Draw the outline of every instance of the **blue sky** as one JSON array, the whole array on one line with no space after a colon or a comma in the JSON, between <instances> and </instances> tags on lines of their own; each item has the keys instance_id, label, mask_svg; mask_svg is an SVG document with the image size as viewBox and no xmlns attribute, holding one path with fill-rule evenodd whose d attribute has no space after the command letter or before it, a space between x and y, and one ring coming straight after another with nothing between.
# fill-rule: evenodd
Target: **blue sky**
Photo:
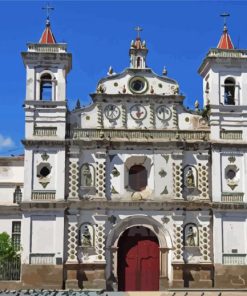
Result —
<instances>
[{"instance_id":1,"label":"blue sky","mask_svg":"<svg viewBox=\"0 0 247 296\"><path fill-rule=\"evenodd\" d=\"M112 66L115 72L120 72L127 67L129 62L128 51L131 40L135 38L134 26L139 25L143 27L142 38L146 40L149 49L148 64L157 74L161 74L164 64L168 71L168 76L177 80L183 93L186 97L185 106L192 106L195 99L202 101L202 82L197 72L199 66L209 48L217 46L223 27L223 21L219 14L226 11L232 15L228 20L228 26L234 45L240 48L247 48L247 20L246 16L247 2L243 1L124 1L102 1L50 1L55 8L51 15L51 23L53 32L58 42L67 42L69 50L73 55L73 67L68 79L67 96L70 108L74 107L76 100L80 99L82 104L88 104L90 100L89 93L94 92L98 80L105 76L110 65ZM1 68L0 119L0 155L19 154L23 153L21 141L24 137L24 114L22 106L25 95L25 70L21 59L20 52L25 51L27 42L38 42L45 25L45 12L41 9L46 2L42 1L0 1L0 30L1 34L0 49Z\"/></svg>"}]
</instances>

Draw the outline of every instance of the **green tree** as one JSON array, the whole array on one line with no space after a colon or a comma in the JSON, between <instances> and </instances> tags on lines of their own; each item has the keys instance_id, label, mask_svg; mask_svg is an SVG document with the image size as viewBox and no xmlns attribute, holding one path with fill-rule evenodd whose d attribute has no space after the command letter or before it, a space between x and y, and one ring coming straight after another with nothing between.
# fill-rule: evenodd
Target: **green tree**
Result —
<instances>
[{"instance_id":1,"label":"green tree","mask_svg":"<svg viewBox=\"0 0 247 296\"><path fill-rule=\"evenodd\" d=\"M3 233L0 233L0 261L6 260L10 260L16 258L18 255L15 249L11 239L9 235L5 232L1 232Z\"/></svg>"}]
</instances>

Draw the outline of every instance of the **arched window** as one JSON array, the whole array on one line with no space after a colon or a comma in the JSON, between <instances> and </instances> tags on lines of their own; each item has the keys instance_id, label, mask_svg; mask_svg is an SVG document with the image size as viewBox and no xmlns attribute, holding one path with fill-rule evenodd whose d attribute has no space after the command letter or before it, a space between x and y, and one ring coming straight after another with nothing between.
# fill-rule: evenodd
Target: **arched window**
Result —
<instances>
[{"instance_id":1,"label":"arched window","mask_svg":"<svg viewBox=\"0 0 247 296\"><path fill-rule=\"evenodd\" d=\"M232 77L225 79L224 84L224 103L228 105L235 105L235 81Z\"/></svg>"},{"instance_id":2,"label":"arched window","mask_svg":"<svg viewBox=\"0 0 247 296\"><path fill-rule=\"evenodd\" d=\"M52 78L50 74L46 73L41 76L40 89L40 100L44 100L47 101L52 100Z\"/></svg>"},{"instance_id":3,"label":"arched window","mask_svg":"<svg viewBox=\"0 0 247 296\"><path fill-rule=\"evenodd\" d=\"M140 68L141 66L141 58L139 57L137 57L137 68Z\"/></svg>"},{"instance_id":4,"label":"arched window","mask_svg":"<svg viewBox=\"0 0 247 296\"><path fill-rule=\"evenodd\" d=\"M141 165L133 165L129 170L129 184L130 188L136 191L141 191L145 189L147 185L147 171L145 167Z\"/></svg>"},{"instance_id":5,"label":"arched window","mask_svg":"<svg viewBox=\"0 0 247 296\"><path fill-rule=\"evenodd\" d=\"M207 82L206 85L205 92L208 93L209 93L209 82Z\"/></svg>"}]
</instances>

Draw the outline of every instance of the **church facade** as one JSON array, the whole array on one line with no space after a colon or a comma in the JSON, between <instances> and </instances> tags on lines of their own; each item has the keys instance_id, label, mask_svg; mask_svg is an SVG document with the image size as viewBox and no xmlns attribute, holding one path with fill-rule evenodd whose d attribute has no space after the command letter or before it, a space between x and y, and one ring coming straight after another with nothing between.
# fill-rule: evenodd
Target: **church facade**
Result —
<instances>
[{"instance_id":1,"label":"church facade","mask_svg":"<svg viewBox=\"0 0 247 296\"><path fill-rule=\"evenodd\" d=\"M170 287L211 288L247 288L247 192L245 179L247 167L247 129L246 125L247 101L247 50L235 50L225 25L218 47L209 50L199 69L203 83L204 109L199 110L197 101L193 112L183 106L184 97L180 92L178 81L168 77L165 68L162 75L157 75L145 64L149 48L139 35L131 42L129 52L130 64L123 72L116 74L111 67L106 76L100 80L91 96L92 104L82 108L79 102L74 110L68 110L66 99L66 78L72 68L72 55L68 53L66 44L56 42L48 20L39 43L28 44L28 49L22 55L26 71L26 83L24 157L0 158L0 232L8 232L20 249L21 263L20 279L13 281L0 281L0 287L32 288L103 289L111 291L161 291Z\"/></svg>"}]
</instances>

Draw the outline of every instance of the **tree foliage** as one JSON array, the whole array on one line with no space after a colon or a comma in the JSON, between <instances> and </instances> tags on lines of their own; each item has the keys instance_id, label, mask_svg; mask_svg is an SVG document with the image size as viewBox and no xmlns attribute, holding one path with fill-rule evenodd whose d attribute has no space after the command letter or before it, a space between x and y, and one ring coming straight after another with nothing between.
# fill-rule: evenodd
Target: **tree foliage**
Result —
<instances>
[{"instance_id":1,"label":"tree foliage","mask_svg":"<svg viewBox=\"0 0 247 296\"><path fill-rule=\"evenodd\" d=\"M16 258L18 255L16 251L14 246L10 237L6 232L2 232L1 234L0 232L0 261L6 260L10 260Z\"/></svg>"}]
</instances>

